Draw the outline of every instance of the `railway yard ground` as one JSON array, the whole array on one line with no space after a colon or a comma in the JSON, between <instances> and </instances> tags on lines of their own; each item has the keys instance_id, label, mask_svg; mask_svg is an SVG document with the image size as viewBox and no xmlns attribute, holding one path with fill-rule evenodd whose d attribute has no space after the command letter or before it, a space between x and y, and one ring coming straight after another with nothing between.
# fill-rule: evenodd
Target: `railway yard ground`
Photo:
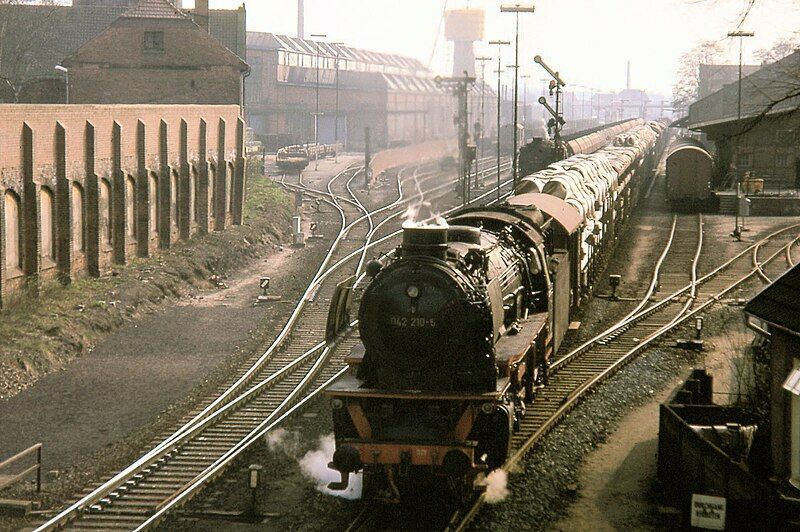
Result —
<instances>
[{"instance_id":1,"label":"railway yard ground","mask_svg":"<svg viewBox=\"0 0 800 532\"><path fill-rule=\"evenodd\" d=\"M233 230L201 237L158 257L121 268L118 275L94 281L80 281L68 289L63 302L51 297L49 306L22 306L9 312L3 326L15 325L18 338L42 338L42 342L26 349L27 356L38 355L43 362L27 359L11 372L4 367L0 419L0 449L20 450L37 442L43 442L43 505L70 497L101 476L133 460L150 441L192 408L201 397L208 396L243 358L261 347L286 318L291 304L306 287L326 249L324 240L310 240L302 250L291 247L291 199L274 182L252 174L248 189L249 213L244 225ZM358 159L354 156L342 156L337 164L330 160L320 161L319 175L328 178ZM253 305L261 291L258 284L260 275L271 276L271 294L281 298L265 305ZM0 529L14 529L23 524L15 519L0 519ZM69 324L69 328L45 331L51 322ZM30 499L30 484L12 495ZM29 317L44 315L49 318L33 322Z\"/></svg>"},{"instance_id":2,"label":"railway yard ground","mask_svg":"<svg viewBox=\"0 0 800 532\"><path fill-rule=\"evenodd\" d=\"M644 354L612 377L581 403L517 466L517 474L510 475L508 497L499 504L485 507L471 526L476 530L542 529L563 530L669 529L677 525L676 512L661 505L655 476L658 406L692 367L707 367L715 379L715 390L723 394L737 391L738 352L752 338L742 324L739 301L756 292L761 282L750 282L708 313L704 330L705 352L699 353L671 347L677 337L695 334L687 327ZM274 529L279 530L345 530L357 517L361 508L358 501L331 497L317 488L336 478L326 467L332 449L329 406L324 398L310 405L305 412L249 451L244 459L215 482L180 513L161 526L165 530L217 530L223 521L230 530ZM648 274L668 236L670 215L657 190L635 217L605 271L622 275L623 281L618 293L623 299L642 294L650 281ZM764 236L790 222L785 218L750 219L750 229L744 242L735 242L729 235L733 225L729 216L704 216L706 246L699 262L700 273L707 272ZM583 309L581 326L567 341L576 346L628 312L635 303L596 297ZM266 481L255 504L260 517L254 524L231 517L248 509L250 492L245 483L249 464L264 465ZM609 291L603 280L595 290L601 296ZM690 238L683 228L675 238Z\"/></svg>"},{"instance_id":3,"label":"railway yard ground","mask_svg":"<svg viewBox=\"0 0 800 532\"><path fill-rule=\"evenodd\" d=\"M212 394L250 354L263 351L285 319L323 258L339 221L331 207L304 203L305 223L315 219L324 238L310 241L302 250L278 245L287 238L273 220L274 235L236 265L225 269L224 288L210 287L207 280L174 291L162 303L131 312L81 356L0 403L0 423L19 428L0 435L0 448L22 448L36 441L45 441L45 506L67 499L133 460L199 402ZM675 337L694 333L687 328L645 352L577 405L517 466L508 483L509 493L501 503L485 507L470 526L474 529L667 529L676 522L673 512L660 505L655 480L655 450L659 404L692 367L709 367L719 392L737 390L735 351L750 340L741 323L739 300L752 295L761 284L752 281L706 314L705 351L700 354L671 347ZM333 497L318 489L336 477L326 466L332 451L329 401L318 398L297 415L251 448L234 466L207 486L196 498L159 525L164 530L344 530L358 517L362 507L359 501ZM669 235L671 217L657 183L652 197L645 199L624 233L595 290L596 295L579 313L580 327L567 337L567 347L577 346L629 312L648 287L650 273ZM786 218L752 218L745 242L735 242L729 235L733 225L729 216L704 216L706 246L698 262L701 275L788 222ZM337 165L324 160L319 172L305 171L303 184L322 190L330 177L359 160L342 157ZM263 465L263 481L256 498L257 519L248 514L251 492L246 483L249 464ZM264 306L254 306L260 274L272 276L271 292L282 298ZM366 203L382 205L397 191L388 180L361 198ZM607 274L620 274L623 280L617 292L623 301L608 300ZM676 229L675 241L693 239L693 226L689 221ZM7 518L0 522L0 529L15 529L33 522ZM60 435L52 432L53 425L64 429ZM68 417L71 423L55 423Z\"/></svg>"}]
</instances>

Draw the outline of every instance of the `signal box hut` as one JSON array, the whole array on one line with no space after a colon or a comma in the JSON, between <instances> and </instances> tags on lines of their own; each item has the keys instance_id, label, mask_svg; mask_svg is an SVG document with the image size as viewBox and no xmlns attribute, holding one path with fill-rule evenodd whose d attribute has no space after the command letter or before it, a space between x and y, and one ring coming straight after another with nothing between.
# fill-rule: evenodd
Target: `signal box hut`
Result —
<instances>
[{"instance_id":1,"label":"signal box hut","mask_svg":"<svg viewBox=\"0 0 800 532\"><path fill-rule=\"evenodd\" d=\"M800 265L796 265L747 303L744 309L748 325L761 335L768 339L768 349L770 357L770 377L772 478L782 493L793 498L800 498Z\"/></svg>"}]
</instances>

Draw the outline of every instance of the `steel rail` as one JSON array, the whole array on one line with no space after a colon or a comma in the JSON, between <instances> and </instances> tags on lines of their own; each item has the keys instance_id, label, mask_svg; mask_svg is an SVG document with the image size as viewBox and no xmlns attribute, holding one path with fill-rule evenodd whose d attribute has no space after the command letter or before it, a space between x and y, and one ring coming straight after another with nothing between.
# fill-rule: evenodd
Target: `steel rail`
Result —
<instances>
[{"instance_id":1,"label":"steel rail","mask_svg":"<svg viewBox=\"0 0 800 532\"><path fill-rule=\"evenodd\" d=\"M279 334L267 350L239 379L199 413L175 432L124 469L80 499L37 528L36 532L64 526L74 515L95 504L107 495L117 489L157 459L162 456L189 432L195 424L200 422L211 413L216 410L231 396L249 381L256 372L288 336L291 329L296 322L305 304L305 297L309 291L308 288ZM345 216L343 210L339 206L334 205L339 211L343 221L342 229L320 265L314 277L316 279L325 268L343 234ZM350 168L349 166L330 180L333 181L345 174Z\"/></svg>"},{"instance_id":2,"label":"steel rail","mask_svg":"<svg viewBox=\"0 0 800 532\"><path fill-rule=\"evenodd\" d=\"M253 374L265 361L267 356L285 340L286 334L280 334L267 351L259 359L238 381L207 407L173 434L125 469L41 526L36 530L43 530L56 526L66 524L74 514L79 514L85 509L99 502L106 494L114 492L136 474L145 469L159 457L168 453L170 449L174 448L210 424L235 405L251 396L314 353L317 349L309 350L283 369L267 378L245 394L240 395L233 403L217 415L208 417L223 400L244 384L244 378ZM348 167L329 181L329 193L333 202L326 201L338 210L342 219L342 225L340 232L314 277L318 281L336 246L350 228L363 218L348 226L344 225L346 219L337 199L342 199L363 209L363 205L345 198L337 198L330 188L330 184L352 168ZM282 332L286 332L295 322L314 284L313 280L309 288L301 299L292 316Z\"/></svg>"},{"instance_id":3,"label":"steel rail","mask_svg":"<svg viewBox=\"0 0 800 532\"><path fill-rule=\"evenodd\" d=\"M158 507L155 513L134 530L144 530L158 523L166 514L179 505L185 502L203 486L221 472L223 468L271 430L276 427L289 415L312 398L347 371L347 366L341 369L332 377L284 414L276 418L282 409L296 398L306 386L307 382L314 378L323 363L335 347L336 342L327 345L320 356L299 385L292 392L261 424L210 466ZM358 319L349 324L350 331L358 324ZM495 190L491 190L475 199L494 194ZM510 180L500 185L502 187L513 181ZM364 248L372 247L366 244ZM432 217L424 221L431 221ZM490 204L496 201L492 200Z\"/></svg>"},{"instance_id":4,"label":"steel rail","mask_svg":"<svg viewBox=\"0 0 800 532\"><path fill-rule=\"evenodd\" d=\"M612 363L597 376L579 385L560 406L554 414L545 421L505 463L502 468L507 472L511 471L514 467L536 443L556 425L586 394L621 368L648 347L667 333L675 329L690 319L719 301L728 293L757 274L759 268L756 266L747 273L712 296L695 309L684 313L676 319L660 328L644 339ZM480 509L485 502L485 491L478 498L463 517L457 514L448 526L447 530L463 531L477 514ZM800 236L782 247L761 264L768 264L782 253L785 247L797 242ZM800 225L800 224L784 228L769 235L766 239L770 239ZM746 250L735 258L740 258L749 251ZM732 265L733 259L725 263L726 267Z\"/></svg>"},{"instance_id":5,"label":"steel rail","mask_svg":"<svg viewBox=\"0 0 800 532\"><path fill-rule=\"evenodd\" d=\"M600 341L628 326L648 316L691 290L692 284L690 283L643 310L625 320L621 320L594 337L588 340L553 363L550 369L554 371L581 354ZM752 251L758 243L754 243L738 253L710 272L700 277L697 281L697 285L702 285L726 269L733 263L737 261ZM800 224L794 224L778 230L764 237L759 243L763 243L783 233L800 228Z\"/></svg>"}]
</instances>

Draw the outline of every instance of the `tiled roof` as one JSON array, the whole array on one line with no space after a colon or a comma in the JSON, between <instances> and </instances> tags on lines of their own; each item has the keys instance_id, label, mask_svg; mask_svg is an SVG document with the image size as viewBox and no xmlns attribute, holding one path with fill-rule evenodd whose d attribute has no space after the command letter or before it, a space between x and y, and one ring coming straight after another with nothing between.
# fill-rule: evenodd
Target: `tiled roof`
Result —
<instances>
[{"instance_id":1,"label":"tiled roof","mask_svg":"<svg viewBox=\"0 0 800 532\"><path fill-rule=\"evenodd\" d=\"M763 290L746 304L744 311L770 324L800 336L800 264L789 270Z\"/></svg>"},{"instance_id":2,"label":"tiled roof","mask_svg":"<svg viewBox=\"0 0 800 532\"><path fill-rule=\"evenodd\" d=\"M187 19L187 17L177 8L167 0L139 0L138 4L123 14L121 18L140 18L173 19Z\"/></svg>"}]
</instances>

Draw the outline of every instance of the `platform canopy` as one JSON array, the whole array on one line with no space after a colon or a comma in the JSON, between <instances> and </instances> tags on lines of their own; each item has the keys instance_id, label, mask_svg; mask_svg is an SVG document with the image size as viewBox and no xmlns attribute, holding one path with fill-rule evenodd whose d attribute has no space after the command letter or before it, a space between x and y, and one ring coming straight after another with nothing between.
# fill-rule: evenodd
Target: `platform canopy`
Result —
<instances>
[{"instance_id":1,"label":"platform canopy","mask_svg":"<svg viewBox=\"0 0 800 532\"><path fill-rule=\"evenodd\" d=\"M508 205L515 206L533 206L537 208L542 212L550 216L560 224L568 234L571 234L579 228L583 221L579 210L562 199L548 194L536 193L527 193L513 196L507 200Z\"/></svg>"}]
</instances>

